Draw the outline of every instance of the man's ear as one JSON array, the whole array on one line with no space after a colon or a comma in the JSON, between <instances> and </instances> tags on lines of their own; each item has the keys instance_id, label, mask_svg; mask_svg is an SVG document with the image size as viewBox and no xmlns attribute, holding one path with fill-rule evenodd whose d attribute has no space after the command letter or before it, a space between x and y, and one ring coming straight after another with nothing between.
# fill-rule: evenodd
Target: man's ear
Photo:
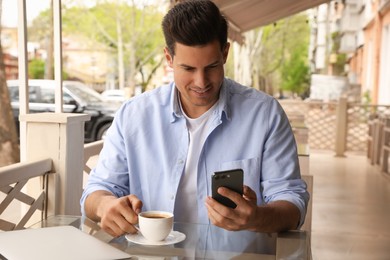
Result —
<instances>
[{"instance_id":1,"label":"man's ear","mask_svg":"<svg viewBox=\"0 0 390 260\"><path fill-rule=\"evenodd\" d=\"M224 63L226 63L228 55L228 53L230 48L230 44L231 43L227 42L224 48L223 53Z\"/></svg>"},{"instance_id":2,"label":"man's ear","mask_svg":"<svg viewBox=\"0 0 390 260\"><path fill-rule=\"evenodd\" d=\"M165 46L164 51L165 57L168 64L168 66L172 68L173 66L173 58L170 53L167 46L166 48Z\"/></svg>"}]
</instances>

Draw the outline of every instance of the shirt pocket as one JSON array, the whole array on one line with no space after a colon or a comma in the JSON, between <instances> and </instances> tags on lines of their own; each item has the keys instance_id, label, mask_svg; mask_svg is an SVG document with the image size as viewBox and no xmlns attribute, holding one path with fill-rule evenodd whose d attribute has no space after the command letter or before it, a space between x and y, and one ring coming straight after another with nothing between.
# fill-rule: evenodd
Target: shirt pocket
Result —
<instances>
[{"instance_id":1,"label":"shirt pocket","mask_svg":"<svg viewBox=\"0 0 390 260\"><path fill-rule=\"evenodd\" d=\"M262 202L260 186L261 177L260 179L261 173L261 162L260 158L256 157L252 158L234 161L224 162L221 163L220 167L221 172L223 170L242 169L244 173L244 185L248 186L253 190L257 193L257 198L258 204L261 200Z\"/></svg>"}]
</instances>

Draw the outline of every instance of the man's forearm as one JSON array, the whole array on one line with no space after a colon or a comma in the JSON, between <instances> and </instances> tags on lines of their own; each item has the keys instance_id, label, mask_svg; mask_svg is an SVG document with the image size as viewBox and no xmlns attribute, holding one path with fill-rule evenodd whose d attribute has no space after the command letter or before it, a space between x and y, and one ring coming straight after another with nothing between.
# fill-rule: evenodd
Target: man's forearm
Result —
<instances>
[{"instance_id":1,"label":"man's forearm","mask_svg":"<svg viewBox=\"0 0 390 260\"><path fill-rule=\"evenodd\" d=\"M300 220L300 211L295 205L288 201L275 201L268 204L264 205L258 207L257 212L256 222L254 226L251 230L259 232L264 232L268 233L277 232L295 229L297 228Z\"/></svg>"}]
</instances>

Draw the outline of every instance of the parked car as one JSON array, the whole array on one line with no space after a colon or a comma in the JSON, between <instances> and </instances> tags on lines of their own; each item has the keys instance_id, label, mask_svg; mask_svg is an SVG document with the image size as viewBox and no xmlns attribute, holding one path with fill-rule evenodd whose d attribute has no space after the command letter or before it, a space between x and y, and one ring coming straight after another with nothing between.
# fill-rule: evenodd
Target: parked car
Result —
<instances>
[{"instance_id":1,"label":"parked car","mask_svg":"<svg viewBox=\"0 0 390 260\"><path fill-rule=\"evenodd\" d=\"M101 94L104 99L108 101L115 101L122 102L126 100L125 93L126 92L122 89L110 89L102 92Z\"/></svg>"},{"instance_id":2,"label":"parked car","mask_svg":"<svg viewBox=\"0 0 390 260\"><path fill-rule=\"evenodd\" d=\"M104 90L101 94L104 99L108 101L114 101L123 103L125 101L129 98L129 93L126 93L125 89L106 89L108 90ZM140 85L136 85L135 87L135 91L134 95L138 95L142 93L142 86Z\"/></svg>"},{"instance_id":3,"label":"parked car","mask_svg":"<svg viewBox=\"0 0 390 260\"><path fill-rule=\"evenodd\" d=\"M72 113L83 113L91 115L91 119L85 123L85 142L91 142L103 139L112 122L115 113L121 104L114 102L109 102L103 99L99 93L80 82L76 81L63 81L63 112ZM29 113L51 112L55 111L55 80L29 80ZM18 80L8 80L7 83L9 89L9 93L14 116L18 131L19 133L19 122L18 118L19 114L19 85Z\"/></svg>"}]
</instances>

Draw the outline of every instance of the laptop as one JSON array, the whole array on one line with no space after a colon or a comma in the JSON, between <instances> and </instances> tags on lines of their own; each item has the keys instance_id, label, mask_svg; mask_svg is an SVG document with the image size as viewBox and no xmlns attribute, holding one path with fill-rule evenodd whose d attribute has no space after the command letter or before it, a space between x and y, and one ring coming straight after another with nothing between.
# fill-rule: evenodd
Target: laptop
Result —
<instances>
[{"instance_id":1,"label":"laptop","mask_svg":"<svg viewBox=\"0 0 390 260\"><path fill-rule=\"evenodd\" d=\"M0 260L22 260L26 259L37 260L63 260L103 260L126 259L131 259L130 255L72 226L60 226L56 227L50 227L35 229L27 229L14 231L0 232Z\"/></svg>"}]
</instances>

